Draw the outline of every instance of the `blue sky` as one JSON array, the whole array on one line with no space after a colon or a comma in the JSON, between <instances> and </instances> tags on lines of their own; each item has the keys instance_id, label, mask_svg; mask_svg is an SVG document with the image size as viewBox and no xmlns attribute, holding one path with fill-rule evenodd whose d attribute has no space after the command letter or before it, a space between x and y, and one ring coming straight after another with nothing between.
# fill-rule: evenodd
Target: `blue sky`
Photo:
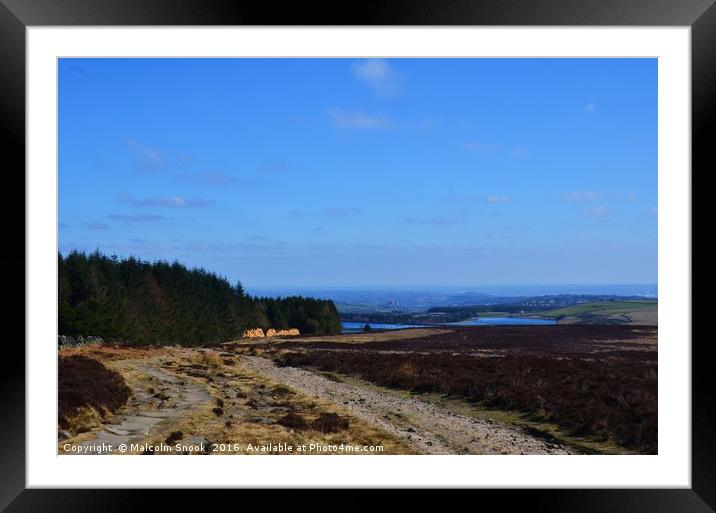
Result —
<instances>
[{"instance_id":1,"label":"blue sky","mask_svg":"<svg viewBox=\"0 0 716 513\"><path fill-rule=\"evenodd\" d=\"M251 287L290 286L471 286L509 284L598 284L657 283L657 63L656 59L63 59L59 63L59 243L61 253L74 249L178 261L209 269Z\"/></svg>"}]
</instances>

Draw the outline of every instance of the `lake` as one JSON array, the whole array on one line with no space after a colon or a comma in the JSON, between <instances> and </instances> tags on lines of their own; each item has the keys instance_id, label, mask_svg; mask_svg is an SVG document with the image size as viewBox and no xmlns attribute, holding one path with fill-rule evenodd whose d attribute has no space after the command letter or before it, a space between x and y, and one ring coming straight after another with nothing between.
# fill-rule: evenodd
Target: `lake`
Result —
<instances>
[{"instance_id":1,"label":"lake","mask_svg":"<svg viewBox=\"0 0 716 513\"><path fill-rule=\"evenodd\" d=\"M485 317L483 318L471 319L454 323L444 324L419 325L411 324L369 323L372 328L378 330L389 330L422 327L455 325L456 326L475 326L498 325L550 325L557 324L557 320L547 319L543 319L512 317ZM342 333L353 333L362 332L365 323L353 322L342 322Z\"/></svg>"},{"instance_id":2,"label":"lake","mask_svg":"<svg viewBox=\"0 0 716 513\"><path fill-rule=\"evenodd\" d=\"M369 323L372 329L381 330L389 330L410 328L417 327L426 327L426 325L402 324L374 323ZM366 323L352 322L342 322L342 333L353 333L362 332Z\"/></svg>"}]
</instances>

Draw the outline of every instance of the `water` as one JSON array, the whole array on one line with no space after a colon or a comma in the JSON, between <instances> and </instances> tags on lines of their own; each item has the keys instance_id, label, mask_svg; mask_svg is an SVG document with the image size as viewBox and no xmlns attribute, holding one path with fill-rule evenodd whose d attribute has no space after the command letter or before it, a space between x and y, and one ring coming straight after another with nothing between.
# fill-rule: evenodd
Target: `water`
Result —
<instances>
[{"instance_id":1,"label":"water","mask_svg":"<svg viewBox=\"0 0 716 513\"><path fill-rule=\"evenodd\" d=\"M372 329L381 330L389 330L410 328L417 327L426 327L425 325L405 324L372 323L369 323ZM342 333L351 333L362 332L366 323L352 322L342 322Z\"/></svg>"},{"instance_id":2,"label":"water","mask_svg":"<svg viewBox=\"0 0 716 513\"><path fill-rule=\"evenodd\" d=\"M423 327L452 325L467 326L506 325L550 325L557 324L557 321L552 319L544 319L513 317L482 317L484 318L471 319L454 323L426 325L406 324L369 323L371 328L378 330L389 330L410 328ZM353 322L342 322L342 333L353 333L362 332L365 323Z\"/></svg>"}]
</instances>

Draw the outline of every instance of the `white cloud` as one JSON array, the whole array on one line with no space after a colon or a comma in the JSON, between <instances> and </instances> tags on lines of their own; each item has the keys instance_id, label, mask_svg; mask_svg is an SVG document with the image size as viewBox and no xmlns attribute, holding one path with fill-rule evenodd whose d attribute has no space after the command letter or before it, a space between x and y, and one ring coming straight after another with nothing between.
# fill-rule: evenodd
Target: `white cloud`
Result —
<instances>
[{"instance_id":1,"label":"white cloud","mask_svg":"<svg viewBox=\"0 0 716 513\"><path fill-rule=\"evenodd\" d=\"M386 118L378 116L372 115L357 111L349 111L341 109L329 109L328 113L335 127L340 128L357 128L361 129L382 128L390 126L390 121Z\"/></svg>"},{"instance_id":2,"label":"white cloud","mask_svg":"<svg viewBox=\"0 0 716 513\"><path fill-rule=\"evenodd\" d=\"M594 201L599 199L603 196L599 192L586 190L587 191L573 191L567 194L566 197L567 201L573 202L584 201Z\"/></svg>"},{"instance_id":3,"label":"white cloud","mask_svg":"<svg viewBox=\"0 0 716 513\"><path fill-rule=\"evenodd\" d=\"M512 199L510 196L504 195L488 195L486 198L486 202L490 204L504 204L511 203Z\"/></svg>"},{"instance_id":4,"label":"white cloud","mask_svg":"<svg viewBox=\"0 0 716 513\"><path fill-rule=\"evenodd\" d=\"M400 77L391 67L389 63L384 59L367 59L355 62L352 68L353 75L359 80L367 84L377 94L383 96L394 94L399 88Z\"/></svg>"},{"instance_id":5,"label":"white cloud","mask_svg":"<svg viewBox=\"0 0 716 513\"><path fill-rule=\"evenodd\" d=\"M142 198L136 198L128 194L124 193L117 198L119 202L138 207L157 207L180 208L191 208L204 207L213 204L213 201L201 198L186 198L181 196Z\"/></svg>"},{"instance_id":6,"label":"white cloud","mask_svg":"<svg viewBox=\"0 0 716 513\"><path fill-rule=\"evenodd\" d=\"M141 163L146 167L159 167L165 165L165 159L160 151L151 147L143 145L132 139L126 141L127 146L139 157Z\"/></svg>"}]
</instances>

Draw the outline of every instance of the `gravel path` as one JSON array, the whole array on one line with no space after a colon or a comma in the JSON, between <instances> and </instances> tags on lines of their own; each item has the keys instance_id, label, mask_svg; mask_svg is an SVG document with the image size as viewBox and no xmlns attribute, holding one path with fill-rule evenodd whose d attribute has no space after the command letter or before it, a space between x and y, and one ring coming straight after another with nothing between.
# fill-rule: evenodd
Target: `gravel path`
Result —
<instances>
[{"instance_id":1,"label":"gravel path","mask_svg":"<svg viewBox=\"0 0 716 513\"><path fill-rule=\"evenodd\" d=\"M265 358L241 355L240 364L249 370L260 373L310 395L339 404L356 416L405 440L422 453L433 454L570 454L569 450L561 446L556 446L542 439L533 437L515 428L503 424L456 414L416 398L402 397L356 385L333 381L325 377L303 369L288 367L276 367L273 362Z\"/></svg>"}]
</instances>

